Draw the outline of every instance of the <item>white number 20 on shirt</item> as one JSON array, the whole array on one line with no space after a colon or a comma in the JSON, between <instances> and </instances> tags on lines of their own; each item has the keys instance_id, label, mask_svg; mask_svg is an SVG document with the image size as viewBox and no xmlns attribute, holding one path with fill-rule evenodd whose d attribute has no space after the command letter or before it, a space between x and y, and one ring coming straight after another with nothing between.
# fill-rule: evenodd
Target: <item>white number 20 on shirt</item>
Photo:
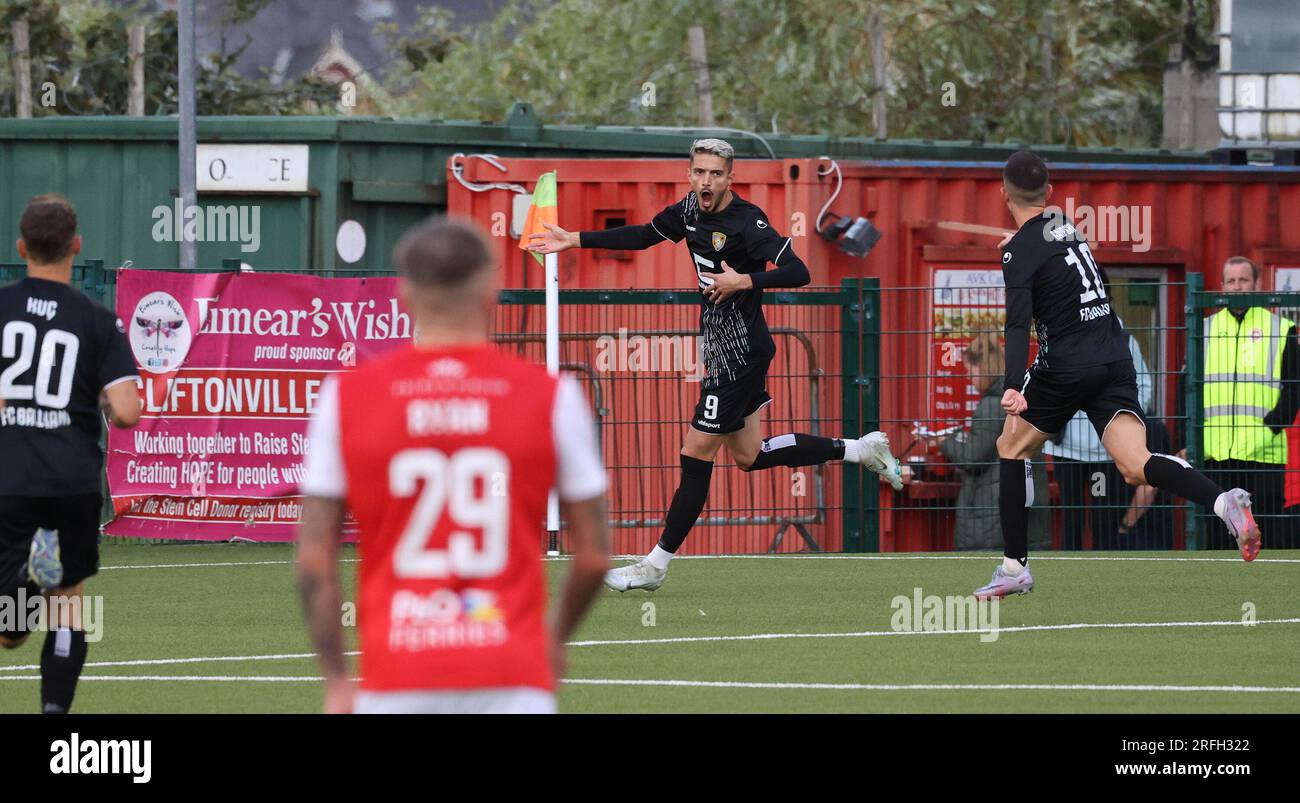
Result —
<instances>
[{"instance_id":1,"label":"white number 20 on shirt","mask_svg":"<svg viewBox=\"0 0 1300 803\"><path fill-rule=\"evenodd\" d=\"M389 464L389 490L395 498L409 498L416 493L420 479L424 484L394 553L394 570L397 577L431 579L452 577L485 578L499 574L507 564L509 540L509 461L500 450L472 446L447 455L436 449L408 449L397 454ZM445 550L426 546L430 536L443 515L449 515L454 525ZM476 535L461 528L480 528L482 533L481 544L476 547ZM502 487L505 493L493 493Z\"/></svg>"}]
</instances>

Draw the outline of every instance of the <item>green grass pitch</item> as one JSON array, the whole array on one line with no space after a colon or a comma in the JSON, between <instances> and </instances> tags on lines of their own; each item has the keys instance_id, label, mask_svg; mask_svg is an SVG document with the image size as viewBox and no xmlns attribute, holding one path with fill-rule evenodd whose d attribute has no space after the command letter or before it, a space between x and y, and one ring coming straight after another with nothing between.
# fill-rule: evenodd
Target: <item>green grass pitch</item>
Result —
<instances>
[{"instance_id":1,"label":"green grass pitch","mask_svg":"<svg viewBox=\"0 0 1300 803\"><path fill-rule=\"evenodd\" d=\"M1231 553L1050 553L1034 556L1036 591L1000 603L997 640L984 642L977 633L895 633L895 597L966 595L987 579L996 563L993 555L768 556L678 559L661 591L618 594L604 590L577 638L568 653L570 678L560 694L562 712L1300 712L1300 551L1266 551L1251 565ZM291 545L146 546L106 544L102 570L87 590L105 597L103 640L91 645L74 712L314 712L321 703L314 665L292 584ZM0 652L0 713L37 711L40 633L20 649ZM344 564L345 599L352 599L354 562ZM560 581L566 561L547 562L552 585ZM1039 688L994 689L1005 683Z\"/></svg>"}]
</instances>

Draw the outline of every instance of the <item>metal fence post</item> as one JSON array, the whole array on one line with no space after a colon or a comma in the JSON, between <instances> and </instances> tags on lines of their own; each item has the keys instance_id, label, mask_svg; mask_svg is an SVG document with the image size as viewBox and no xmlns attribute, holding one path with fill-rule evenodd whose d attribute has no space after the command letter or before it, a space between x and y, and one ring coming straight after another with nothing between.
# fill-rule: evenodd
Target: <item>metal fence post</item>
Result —
<instances>
[{"instance_id":1,"label":"metal fence post","mask_svg":"<svg viewBox=\"0 0 1300 803\"><path fill-rule=\"evenodd\" d=\"M862 279L847 278L840 281L840 357L841 431L845 438L859 437L863 430L862 392L863 304ZM839 466L844 476L844 552L861 552L866 550L868 541L867 518L863 497L862 466L846 461Z\"/></svg>"},{"instance_id":2,"label":"metal fence post","mask_svg":"<svg viewBox=\"0 0 1300 803\"><path fill-rule=\"evenodd\" d=\"M862 324L861 371L858 380L862 396L862 427L854 434L859 436L880 429L880 401L881 299L879 278L871 277L862 280L861 304L862 308ZM880 492L879 479L874 473L864 471L859 473L864 484L862 501L864 524L863 551L876 552L880 551Z\"/></svg>"},{"instance_id":3,"label":"metal fence post","mask_svg":"<svg viewBox=\"0 0 1300 803\"><path fill-rule=\"evenodd\" d=\"M1203 441L1203 405L1201 395L1203 376L1203 338L1202 333L1204 316L1202 292L1203 288L1203 276L1198 273L1188 273L1187 278L1185 316L1185 348L1186 360L1184 390L1184 402L1186 414L1186 428L1185 443L1189 463L1203 471L1202 447ZM1187 550L1197 550L1200 545L1201 518L1198 504L1188 501L1185 533Z\"/></svg>"}]
</instances>

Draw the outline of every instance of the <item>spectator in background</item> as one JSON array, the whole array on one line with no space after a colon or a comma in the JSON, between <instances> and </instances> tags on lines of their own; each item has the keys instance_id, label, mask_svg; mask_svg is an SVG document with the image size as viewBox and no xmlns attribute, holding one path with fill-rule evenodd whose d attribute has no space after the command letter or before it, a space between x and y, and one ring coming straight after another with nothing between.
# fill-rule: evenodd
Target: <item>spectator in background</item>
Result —
<instances>
[{"instance_id":1,"label":"spectator in background","mask_svg":"<svg viewBox=\"0 0 1300 803\"><path fill-rule=\"evenodd\" d=\"M1296 547L1296 517L1283 515L1285 470L1288 452L1286 427L1292 426L1300 407L1300 354L1294 322L1262 307L1236 308L1231 305L1204 320L1204 451L1206 475L1226 487L1242 486L1252 494L1252 507L1268 545L1277 548ZM1259 267L1247 257L1233 256L1224 263L1222 288L1225 293L1262 291ZM1207 528L1207 548L1234 548L1231 538L1218 528Z\"/></svg>"},{"instance_id":2,"label":"spectator in background","mask_svg":"<svg viewBox=\"0 0 1300 803\"><path fill-rule=\"evenodd\" d=\"M960 470L962 485L957 502L954 548L958 550L1001 549L1002 541L999 508L999 465L996 442L1002 431L1005 415L1000 405L1004 382L1004 350L996 334L982 334L975 337L965 351L963 358L972 384L981 396L970 422L969 431L934 439L943 455ZM1051 549L1049 509L1044 505L1034 505L1030 510L1029 539L1032 549ZM1041 461L1034 464L1034 499L1046 500L1048 492L1046 472Z\"/></svg>"},{"instance_id":3,"label":"spectator in background","mask_svg":"<svg viewBox=\"0 0 1300 803\"><path fill-rule=\"evenodd\" d=\"M1093 549L1119 549L1120 522L1134 495L1105 449L1085 413L1079 410L1059 434L1045 443L1044 452L1053 457L1056 480L1060 489L1064 523L1061 546L1065 550L1083 549L1085 526L1091 529ZM1136 339L1129 333L1129 347L1137 377L1139 400L1144 410L1150 409L1153 397L1153 381Z\"/></svg>"}]
</instances>

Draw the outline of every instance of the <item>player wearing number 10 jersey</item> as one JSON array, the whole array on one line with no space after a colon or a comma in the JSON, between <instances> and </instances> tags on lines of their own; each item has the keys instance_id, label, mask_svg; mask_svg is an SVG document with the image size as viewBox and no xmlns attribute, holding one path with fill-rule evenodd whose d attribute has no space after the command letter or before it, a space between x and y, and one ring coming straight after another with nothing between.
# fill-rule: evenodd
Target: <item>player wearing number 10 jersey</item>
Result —
<instances>
[{"instance_id":1,"label":"player wearing number 10 jersey","mask_svg":"<svg viewBox=\"0 0 1300 803\"><path fill-rule=\"evenodd\" d=\"M999 506L1006 553L991 582L974 592L981 599L1029 592L1035 583L1028 567L1027 529L1029 508L1034 502L1030 460L1051 434L1060 431L1078 410L1084 410L1128 485L1151 485L1213 509L1237 539L1244 559L1253 560L1260 547L1260 534L1249 508L1249 494L1240 488L1225 492L1179 457L1150 453L1146 447L1144 413L1138 400L1135 370L1124 331L1112 306L1108 284L1088 245L1070 221L1046 207L1052 192L1046 165L1038 156L1025 150L1012 155L1004 167L1002 195L1019 229L1003 242L1002 265L1007 299L1004 410L1009 414L997 447L1000 459ZM1035 322L1039 354L1027 370L1030 320ZM1030 426L1016 426L1019 419Z\"/></svg>"},{"instance_id":2,"label":"player wearing number 10 jersey","mask_svg":"<svg viewBox=\"0 0 1300 803\"><path fill-rule=\"evenodd\" d=\"M563 645L588 607L608 564L604 493L606 485L591 412L577 384L495 349L486 340L499 276L483 236L466 224L434 219L407 233L396 250L402 298L417 323L415 345L325 384L309 432L310 447L302 490L306 498L300 534L299 581L309 625L326 672L326 710L384 713L551 712L555 707L553 689L562 665ZM358 618L361 652L359 693L354 696L344 668L336 558L345 507L353 512L359 529ZM545 622L546 582L541 558L542 530L549 490L555 487L563 504L574 561L551 625Z\"/></svg>"}]
</instances>

